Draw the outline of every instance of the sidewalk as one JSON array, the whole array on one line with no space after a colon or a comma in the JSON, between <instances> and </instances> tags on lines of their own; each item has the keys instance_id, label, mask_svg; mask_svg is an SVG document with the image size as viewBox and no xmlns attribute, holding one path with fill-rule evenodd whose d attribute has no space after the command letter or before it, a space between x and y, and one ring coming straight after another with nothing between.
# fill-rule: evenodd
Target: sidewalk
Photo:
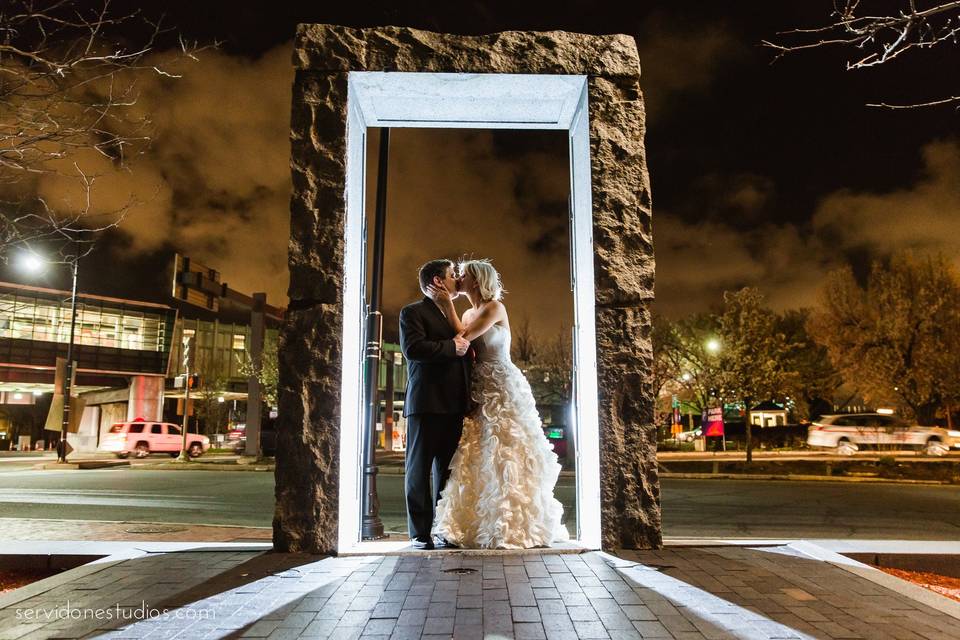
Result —
<instances>
[{"instance_id":1,"label":"sidewalk","mask_svg":"<svg viewBox=\"0 0 960 640\"><path fill-rule=\"evenodd\" d=\"M769 546L738 546L714 540L713 544L611 555L599 552L550 554L533 551L480 556L461 551L332 558L269 553L240 545L123 546L123 553L31 585L0 598L0 640L47 638L397 638L670 638L686 640L785 638L943 639L960 638L960 605L808 542L773 543Z\"/></svg>"},{"instance_id":2,"label":"sidewalk","mask_svg":"<svg viewBox=\"0 0 960 640\"><path fill-rule=\"evenodd\" d=\"M41 541L153 541L180 542L240 542L253 541L270 542L272 538L272 529L264 527L252 527L162 523L40 519L0 517L0 539L7 543Z\"/></svg>"}]
</instances>

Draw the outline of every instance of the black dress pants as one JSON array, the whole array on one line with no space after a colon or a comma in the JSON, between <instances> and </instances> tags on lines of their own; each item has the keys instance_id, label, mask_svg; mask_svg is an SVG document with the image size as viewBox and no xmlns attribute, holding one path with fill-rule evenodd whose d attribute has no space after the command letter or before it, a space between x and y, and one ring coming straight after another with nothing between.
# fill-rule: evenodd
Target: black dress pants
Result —
<instances>
[{"instance_id":1,"label":"black dress pants","mask_svg":"<svg viewBox=\"0 0 960 640\"><path fill-rule=\"evenodd\" d=\"M452 414L415 414L407 417L407 441L405 479L405 491L409 533L411 538L429 539L434 516L434 508L450 475L450 462L455 453L462 433L464 416ZM431 470L433 477L434 488L431 492Z\"/></svg>"}]
</instances>

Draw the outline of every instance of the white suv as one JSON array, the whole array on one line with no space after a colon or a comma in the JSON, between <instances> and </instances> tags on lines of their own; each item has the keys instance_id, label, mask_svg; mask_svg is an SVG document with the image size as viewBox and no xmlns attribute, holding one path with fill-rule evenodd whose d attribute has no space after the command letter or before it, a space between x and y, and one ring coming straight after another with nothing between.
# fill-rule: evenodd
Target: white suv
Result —
<instances>
[{"instance_id":1,"label":"white suv","mask_svg":"<svg viewBox=\"0 0 960 640\"><path fill-rule=\"evenodd\" d=\"M137 458L143 458L153 453L167 453L175 457L181 450L183 440L181 428L176 424L140 421L114 424L103 439L99 449L115 453L118 458L127 458L132 451ZM207 436L191 433L187 433L187 450L190 457L198 457L210 448L210 442Z\"/></svg>"},{"instance_id":2,"label":"white suv","mask_svg":"<svg viewBox=\"0 0 960 640\"><path fill-rule=\"evenodd\" d=\"M912 425L894 416L874 413L824 416L809 426L807 444L813 446L834 448L839 455L851 455L862 447L882 447L890 449L907 448L918 448L928 455L945 455L954 442L947 430L939 427Z\"/></svg>"}]
</instances>

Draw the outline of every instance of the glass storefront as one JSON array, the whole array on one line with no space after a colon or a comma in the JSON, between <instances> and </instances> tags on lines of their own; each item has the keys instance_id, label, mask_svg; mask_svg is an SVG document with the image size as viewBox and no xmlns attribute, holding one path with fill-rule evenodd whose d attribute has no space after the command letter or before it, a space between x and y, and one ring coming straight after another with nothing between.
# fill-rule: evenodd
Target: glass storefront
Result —
<instances>
[{"instance_id":1,"label":"glass storefront","mask_svg":"<svg viewBox=\"0 0 960 640\"><path fill-rule=\"evenodd\" d=\"M176 313L175 309L161 305L80 294L77 299L77 312L74 333L74 355L80 369L103 372L161 374L166 371ZM57 357L65 355L70 338L71 316L70 295L66 292L0 283L0 364L49 367L53 365Z\"/></svg>"},{"instance_id":2,"label":"glass storefront","mask_svg":"<svg viewBox=\"0 0 960 640\"><path fill-rule=\"evenodd\" d=\"M85 299L78 300L74 344L128 350L163 352L168 349L168 314L147 312L118 304L113 304L98 300ZM47 299L29 291L19 292L2 291L0 295L0 338L62 343L68 343L70 332L70 300Z\"/></svg>"}]
</instances>

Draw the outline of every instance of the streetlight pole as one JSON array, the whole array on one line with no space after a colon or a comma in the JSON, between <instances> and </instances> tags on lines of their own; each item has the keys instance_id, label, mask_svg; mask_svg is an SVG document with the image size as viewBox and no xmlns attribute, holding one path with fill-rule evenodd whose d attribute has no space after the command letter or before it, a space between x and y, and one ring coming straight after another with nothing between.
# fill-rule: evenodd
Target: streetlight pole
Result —
<instances>
[{"instance_id":1,"label":"streetlight pole","mask_svg":"<svg viewBox=\"0 0 960 640\"><path fill-rule=\"evenodd\" d=\"M70 262L72 279L70 322L70 329L66 360L65 374L63 382L63 403L60 440L58 444L58 463L67 463L67 436L69 429L70 417L70 402L71 384L73 373L73 353L77 312L77 289L79 258L79 251Z\"/></svg>"},{"instance_id":2,"label":"streetlight pole","mask_svg":"<svg viewBox=\"0 0 960 640\"><path fill-rule=\"evenodd\" d=\"M79 243L75 243L75 252L73 256L66 256L66 260L50 261L28 249L19 254L18 260L20 267L30 272L39 272L47 265L57 264L61 265L65 264L70 266L71 272L70 319L70 329L61 391L63 395L63 403L61 411L61 425L60 436L57 446L58 463L66 463L68 454L67 441L71 417L70 404L74 366L73 354L74 348L77 313L77 296L79 263L81 255Z\"/></svg>"}]
</instances>

